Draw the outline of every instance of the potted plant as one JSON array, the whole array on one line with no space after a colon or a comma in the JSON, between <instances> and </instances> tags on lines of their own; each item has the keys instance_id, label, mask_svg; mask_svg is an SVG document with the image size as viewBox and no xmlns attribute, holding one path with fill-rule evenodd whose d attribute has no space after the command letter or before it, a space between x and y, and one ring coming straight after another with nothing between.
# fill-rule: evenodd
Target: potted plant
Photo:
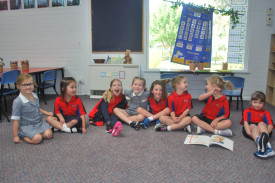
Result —
<instances>
[{"instance_id":1,"label":"potted plant","mask_svg":"<svg viewBox=\"0 0 275 183\"><path fill-rule=\"evenodd\" d=\"M196 62L194 61L190 61L189 64L189 69L193 71L196 69Z\"/></svg>"},{"instance_id":2,"label":"potted plant","mask_svg":"<svg viewBox=\"0 0 275 183\"><path fill-rule=\"evenodd\" d=\"M0 73L4 72L3 71L3 66L5 65L3 59L4 58L0 58Z\"/></svg>"},{"instance_id":3,"label":"potted plant","mask_svg":"<svg viewBox=\"0 0 275 183\"><path fill-rule=\"evenodd\" d=\"M202 61L198 62L198 70L204 70L204 62L200 62Z\"/></svg>"}]
</instances>

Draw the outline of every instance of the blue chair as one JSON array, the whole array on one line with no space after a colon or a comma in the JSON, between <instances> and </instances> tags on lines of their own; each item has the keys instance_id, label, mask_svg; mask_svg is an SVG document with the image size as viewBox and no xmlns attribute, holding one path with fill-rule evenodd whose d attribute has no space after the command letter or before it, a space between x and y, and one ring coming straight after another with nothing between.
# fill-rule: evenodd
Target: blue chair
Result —
<instances>
[{"instance_id":1,"label":"blue chair","mask_svg":"<svg viewBox=\"0 0 275 183\"><path fill-rule=\"evenodd\" d=\"M45 94L44 90L48 88L51 88L52 87L58 96L58 94L56 90L56 74L57 76L56 70L49 70L51 71L47 71L43 73L43 79L42 83L38 83L38 93L41 93L42 95L43 101L44 99L45 104L47 104L46 100L45 99Z\"/></svg>"},{"instance_id":2,"label":"blue chair","mask_svg":"<svg viewBox=\"0 0 275 183\"><path fill-rule=\"evenodd\" d=\"M241 105L242 111L244 110L243 107L243 97L242 99L243 90L244 86L245 78L240 77L236 76L224 76L222 77L224 81L228 80L229 81L233 84L234 88L234 90L223 90L223 94L229 97L230 98L229 100L230 106L232 102L232 97L237 97L237 109L238 111L239 101L239 97L241 101Z\"/></svg>"},{"instance_id":3,"label":"blue chair","mask_svg":"<svg viewBox=\"0 0 275 183\"><path fill-rule=\"evenodd\" d=\"M9 123L10 121L10 120L6 113L7 111L7 106L6 97L7 95L18 94L19 92L16 85L17 77L20 75L21 71L17 70L10 70L12 71L3 72L1 75L1 81L0 98L0 103L1 101L0 110L0 123L2 120L1 113L3 112L3 113L8 121ZM5 110L5 111L2 111L2 96L4 98Z\"/></svg>"}]
</instances>

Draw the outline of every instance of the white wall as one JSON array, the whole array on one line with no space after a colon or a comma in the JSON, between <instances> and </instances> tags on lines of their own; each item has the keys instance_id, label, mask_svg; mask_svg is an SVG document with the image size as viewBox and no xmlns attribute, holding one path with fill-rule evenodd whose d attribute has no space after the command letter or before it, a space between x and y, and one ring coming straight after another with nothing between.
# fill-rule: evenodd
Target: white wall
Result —
<instances>
[{"instance_id":1,"label":"white wall","mask_svg":"<svg viewBox=\"0 0 275 183\"><path fill-rule=\"evenodd\" d=\"M0 11L0 58L2 56L8 68L10 60L19 60L28 59L32 67L49 66L65 66L65 76L72 76L78 79L84 78L84 85L79 84L79 94L89 94L89 64L93 64L93 58L105 58L108 56L123 56L123 53L119 54L91 54L91 30L90 1L86 0L82 0L80 6L56 8L49 8L20 10ZM273 24L268 27L265 23L267 17L266 10L269 6L275 10L275 0L251 0L251 10L249 28L247 35L248 41L247 49L248 53L247 57L248 63L248 73L235 74L246 78L244 95L247 100L253 91L257 90L261 90L265 92L267 73L267 69L269 58L270 35L275 33L275 13L271 16L273 20ZM143 40L144 48L144 53L131 53L134 64L141 64L141 75L146 78L148 88L153 80L160 78L159 72L154 72L147 71L147 61L148 49L146 46L148 42L148 31L146 28L148 25L148 14L146 13L148 8L148 0L144 0L145 4L144 17L144 27L145 27ZM186 75L189 81L189 89L191 94L195 98L204 91L204 78L208 75L202 75L196 76L190 75Z\"/></svg>"}]
</instances>

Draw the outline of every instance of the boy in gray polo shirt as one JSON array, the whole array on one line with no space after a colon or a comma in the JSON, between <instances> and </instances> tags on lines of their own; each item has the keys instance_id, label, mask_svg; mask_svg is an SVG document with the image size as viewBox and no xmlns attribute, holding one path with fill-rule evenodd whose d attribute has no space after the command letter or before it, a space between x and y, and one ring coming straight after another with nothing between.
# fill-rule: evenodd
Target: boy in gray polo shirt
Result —
<instances>
[{"instance_id":1,"label":"boy in gray polo shirt","mask_svg":"<svg viewBox=\"0 0 275 183\"><path fill-rule=\"evenodd\" d=\"M138 130L140 129L139 122L144 120L145 117L142 115L137 113L137 108L140 107L147 109L148 102L147 100L149 93L148 91L145 91L146 82L144 78L138 77L134 77L131 86L132 90L124 90L123 93L124 95L129 97L130 99L129 106L128 108L124 110L124 109L115 108L113 112L122 120L127 123L132 127Z\"/></svg>"}]
</instances>

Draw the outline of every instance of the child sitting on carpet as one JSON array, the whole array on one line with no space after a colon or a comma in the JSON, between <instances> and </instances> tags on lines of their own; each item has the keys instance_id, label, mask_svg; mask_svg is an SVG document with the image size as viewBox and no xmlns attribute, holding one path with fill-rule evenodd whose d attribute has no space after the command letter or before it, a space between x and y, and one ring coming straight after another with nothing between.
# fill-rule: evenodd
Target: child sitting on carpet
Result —
<instances>
[{"instance_id":1,"label":"child sitting on carpet","mask_svg":"<svg viewBox=\"0 0 275 183\"><path fill-rule=\"evenodd\" d=\"M57 117L48 116L47 121L55 128L62 131L71 133L72 132L79 132L86 133L86 129L85 116L86 112L82 102L81 99L76 96L76 82L74 78L70 77L66 77L62 79L60 84L61 96L57 97L55 101L54 108L54 112L56 116Z\"/></svg>"},{"instance_id":2,"label":"child sitting on carpet","mask_svg":"<svg viewBox=\"0 0 275 183\"><path fill-rule=\"evenodd\" d=\"M118 117L112 111L116 108L125 109L127 106L127 101L125 97L122 93L122 84L120 80L118 79L113 79L110 84L110 88L107 91L103 97L95 106L92 111L88 114L89 120L91 124L95 124L99 121L106 122L106 132L108 133L112 133L113 136L118 136L119 134L123 129L123 127L120 121L118 121Z\"/></svg>"},{"instance_id":3,"label":"child sitting on carpet","mask_svg":"<svg viewBox=\"0 0 275 183\"><path fill-rule=\"evenodd\" d=\"M150 93L148 99L149 111L148 111L145 109L140 107L137 109L138 113L143 115L146 117L145 120L139 125L145 129L147 128L150 122L156 120L156 125L160 123L159 118L161 116L165 116L169 114L170 113L170 109L167 106L167 92L165 84L159 80L155 80L151 85L151 87L149 93Z\"/></svg>"},{"instance_id":4,"label":"child sitting on carpet","mask_svg":"<svg viewBox=\"0 0 275 183\"><path fill-rule=\"evenodd\" d=\"M187 79L183 76L175 76L171 81L171 85L174 90L172 94L168 97L168 104L170 111L170 116L166 115L167 116L160 116L159 121L160 119L160 123L155 126L155 130L158 131L170 131L180 129L186 129L190 134L191 132L191 128L189 124L191 123L191 117L189 116L189 112L191 108L191 96L188 92L187 94L188 86Z\"/></svg>"},{"instance_id":5,"label":"child sitting on carpet","mask_svg":"<svg viewBox=\"0 0 275 183\"><path fill-rule=\"evenodd\" d=\"M257 146L257 151L253 154L256 156L262 158L266 158L275 155L275 153L273 150L269 141L272 135L273 123L270 113L264 109L265 101L265 95L262 91L257 91L252 94L252 95L250 103L251 103L251 107L243 111L243 125L244 125L242 130L243 134L245 137L255 141Z\"/></svg>"},{"instance_id":6,"label":"child sitting on carpet","mask_svg":"<svg viewBox=\"0 0 275 183\"><path fill-rule=\"evenodd\" d=\"M198 114L192 117L192 122L197 125L197 135L201 134L205 132L205 130L218 135L227 136L232 137L232 131L228 128L232 125L232 121L228 118L230 114L229 107L229 103L225 95L221 94L223 89L225 85L227 89L232 89L233 87L232 83L229 81L224 82L222 78L216 75L206 78L207 84L205 87L207 91L203 94L199 96L198 100L207 102L201 114Z\"/></svg>"},{"instance_id":7,"label":"child sitting on carpet","mask_svg":"<svg viewBox=\"0 0 275 183\"><path fill-rule=\"evenodd\" d=\"M17 87L20 91L19 95L13 102L11 119L13 120L13 139L15 143L21 143L20 137L24 139L27 143L36 144L41 142L43 138L47 139L51 139L53 136L50 125L42 120L42 114L52 116L53 114L52 112L48 112L44 110L39 108L39 100L36 94L33 93L35 83L31 75L26 73L22 73L24 74L19 75L17 79Z\"/></svg>"},{"instance_id":8,"label":"child sitting on carpet","mask_svg":"<svg viewBox=\"0 0 275 183\"><path fill-rule=\"evenodd\" d=\"M145 91L146 82L144 78L138 77L134 77L132 83L131 88L132 86L132 90L123 90L124 95L129 97L130 99L129 108L125 109L116 108L114 109L114 113L122 120L127 123L133 128L134 128L139 131L140 127L138 122L143 121L145 117L142 114L138 114L137 109L139 107L146 109L147 109L147 99L149 94L148 91Z\"/></svg>"}]
</instances>

